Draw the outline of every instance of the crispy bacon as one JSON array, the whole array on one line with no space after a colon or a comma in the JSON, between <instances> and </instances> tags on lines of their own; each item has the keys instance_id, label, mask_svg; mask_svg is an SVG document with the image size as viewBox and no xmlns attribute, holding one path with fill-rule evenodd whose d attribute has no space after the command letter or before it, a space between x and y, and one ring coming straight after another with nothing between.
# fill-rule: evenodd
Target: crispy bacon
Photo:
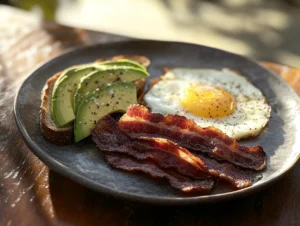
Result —
<instances>
[{"instance_id":1,"label":"crispy bacon","mask_svg":"<svg viewBox=\"0 0 300 226\"><path fill-rule=\"evenodd\" d=\"M197 153L196 155L205 163L208 168L210 175L211 175L217 179L223 180L224 181L230 184L232 188L236 189L240 189L248 187L252 185L253 181L254 172L252 170L240 168L230 163L226 162L220 162L216 160L204 155L204 154Z\"/></svg>"},{"instance_id":2,"label":"crispy bacon","mask_svg":"<svg viewBox=\"0 0 300 226\"><path fill-rule=\"evenodd\" d=\"M111 116L107 116L98 122L95 128L92 132L93 139L99 149L103 152L120 153L129 155L137 160L151 160L164 169L173 169L182 174L194 178L203 178L203 176L207 176L203 171L207 172L208 171L211 176L228 182L233 188L238 189L244 188L252 185L253 172L249 170L244 170L229 163L223 162L219 162L202 154L197 153L199 158L190 153L188 150L177 145L173 142L162 138L142 138L142 140L138 140L132 139L127 136L118 128L115 120Z\"/></svg>"},{"instance_id":3,"label":"crispy bacon","mask_svg":"<svg viewBox=\"0 0 300 226\"><path fill-rule=\"evenodd\" d=\"M224 160L239 166L242 167L257 170L261 170L265 168L266 164L266 155L261 146L257 146L247 147L239 145L236 141L230 138L219 130L213 127L203 128L199 126L192 120L190 120L182 116L174 115L170 115L164 116L158 113L151 113L146 107L139 105L131 105L128 109L126 114L122 116L118 124L119 128L128 135L133 138L146 137L162 137L173 141L179 145L186 148L191 151L206 153L212 157L220 160Z\"/></svg>"},{"instance_id":4,"label":"crispy bacon","mask_svg":"<svg viewBox=\"0 0 300 226\"><path fill-rule=\"evenodd\" d=\"M107 116L98 122L95 128L92 132L92 138L97 145L98 148L102 151L124 153L133 157L138 160L151 160L161 167L167 169L172 169L182 174L196 179L209 177L209 174L206 165L197 157L193 155L187 150L178 146L172 142L161 138L145 138L142 140L138 140L132 139L127 136L121 131L119 129L115 120L111 116Z\"/></svg>"},{"instance_id":5,"label":"crispy bacon","mask_svg":"<svg viewBox=\"0 0 300 226\"><path fill-rule=\"evenodd\" d=\"M115 168L131 172L142 172L150 175L155 178L167 179L171 186L183 192L187 193L191 192L196 193L206 193L210 191L213 187L214 183L212 179L197 180L193 180L174 171L163 169L159 167L154 163L148 160L136 160L126 155L113 152L103 152L105 158L108 164Z\"/></svg>"}]
</instances>

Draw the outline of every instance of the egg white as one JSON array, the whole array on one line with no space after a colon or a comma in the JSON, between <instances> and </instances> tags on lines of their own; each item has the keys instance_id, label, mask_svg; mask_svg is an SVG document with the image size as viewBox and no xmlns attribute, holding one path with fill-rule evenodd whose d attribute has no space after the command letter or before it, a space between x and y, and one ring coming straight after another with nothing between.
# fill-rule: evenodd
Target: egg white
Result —
<instances>
[{"instance_id":1,"label":"egg white","mask_svg":"<svg viewBox=\"0 0 300 226\"><path fill-rule=\"evenodd\" d=\"M195 121L199 126L204 127L214 126L219 129L233 139L239 139L257 135L266 125L270 117L270 113L271 109L261 91L253 85L244 77L230 70L224 69L220 71L208 69L189 69L177 68L170 71L156 84L146 93L144 99L148 107L154 112L165 114L176 114L184 116ZM183 96L185 89L197 85L208 85L221 88L229 92L233 96L235 97L237 105L235 110L232 114L219 118L208 118L197 116L186 111L181 105L180 100Z\"/></svg>"}]
</instances>

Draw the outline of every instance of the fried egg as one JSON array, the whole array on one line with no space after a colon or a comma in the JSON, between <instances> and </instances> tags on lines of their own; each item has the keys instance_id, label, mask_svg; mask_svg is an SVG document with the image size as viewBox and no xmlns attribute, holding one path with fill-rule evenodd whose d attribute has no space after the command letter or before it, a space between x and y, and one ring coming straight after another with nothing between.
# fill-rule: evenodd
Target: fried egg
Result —
<instances>
[{"instance_id":1,"label":"fried egg","mask_svg":"<svg viewBox=\"0 0 300 226\"><path fill-rule=\"evenodd\" d=\"M234 139L239 139L258 135L268 122L271 109L261 91L252 84L244 77L228 69L219 70L205 69L192 69L176 68L167 72L158 83L155 84L146 94L144 98L147 105L153 112L165 114L175 114L184 116L195 121L195 123L204 128L211 126L217 128L230 137Z\"/></svg>"}]
</instances>

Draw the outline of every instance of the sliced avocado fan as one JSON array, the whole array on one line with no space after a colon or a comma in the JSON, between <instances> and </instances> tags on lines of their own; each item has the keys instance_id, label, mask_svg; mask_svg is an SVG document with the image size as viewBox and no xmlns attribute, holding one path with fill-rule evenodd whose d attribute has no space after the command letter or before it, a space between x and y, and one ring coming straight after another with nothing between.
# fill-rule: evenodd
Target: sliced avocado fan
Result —
<instances>
[{"instance_id":1,"label":"sliced avocado fan","mask_svg":"<svg viewBox=\"0 0 300 226\"><path fill-rule=\"evenodd\" d=\"M117 81L134 81L148 77L149 75L145 70L137 69L139 68L129 67L119 67L113 66L115 67L108 67L104 70L96 71L92 72L85 76L81 79L74 96L74 106L75 114L76 114L78 107L83 99L90 93L96 89L100 89L99 88L106 83L111 83Z\"/></svg>"},{"instance_id":2,"label":"sliced avocado fan","mask_svg":"<svg viewBox=\"0 0 300 226\"><path fill-rule=\"evenodd\" d=\"M115 69L121 67L130 66L139 70L145 70L145 67L136 62L128 60L119 60L115 61L109 61L93 63L76 66L70 68L64 71L55 84L52 95L51 106L51 115L53 120L58 127L62 127L71 122L75 119L74 104L74 95L81 78L94 71L99 71L104 70L108 67Z\"/></svg>"},{"instance_id":3,"label":"sliced avocado fan","mask_svg":"<svg viewBox=\"0 0 300 226\"><path fill-rule=\"evenodd\" d=\"M134 104L137 103L136 88L135 84L131 82L114 82L116 83L107 84L103 85L101 89L97 89L87 96L81 103L78 108L74 124L74 129L75 143L89 136L91 132L98 120L107 115L116 112L126 112L126 111L130 104Z\"/></svg>"}]
</instances>

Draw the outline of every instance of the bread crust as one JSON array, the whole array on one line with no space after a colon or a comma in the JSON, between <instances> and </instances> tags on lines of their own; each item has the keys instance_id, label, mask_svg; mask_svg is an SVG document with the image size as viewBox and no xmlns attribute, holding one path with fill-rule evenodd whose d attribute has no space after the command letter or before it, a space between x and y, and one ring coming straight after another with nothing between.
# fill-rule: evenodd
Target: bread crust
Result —
<instances>
[{"instance_id":1,"label":"bread crust","mask_svg":"<svg viewBox=\"0 0 300 226\"><path fill-rule=\"evenodd\" d=\"M52 143L59 145L64 145L71 144L73 139L73 127L71 124L68 126L64 128L58 128L53 121L51 117L51 98L54 85L57 79L58 79L62 72L59 72L47 80L46 84L43 89L41 97L42 103L41 101L40 114L40 128L44 137L49 141Z\"/></svg>"}]
</instances>

